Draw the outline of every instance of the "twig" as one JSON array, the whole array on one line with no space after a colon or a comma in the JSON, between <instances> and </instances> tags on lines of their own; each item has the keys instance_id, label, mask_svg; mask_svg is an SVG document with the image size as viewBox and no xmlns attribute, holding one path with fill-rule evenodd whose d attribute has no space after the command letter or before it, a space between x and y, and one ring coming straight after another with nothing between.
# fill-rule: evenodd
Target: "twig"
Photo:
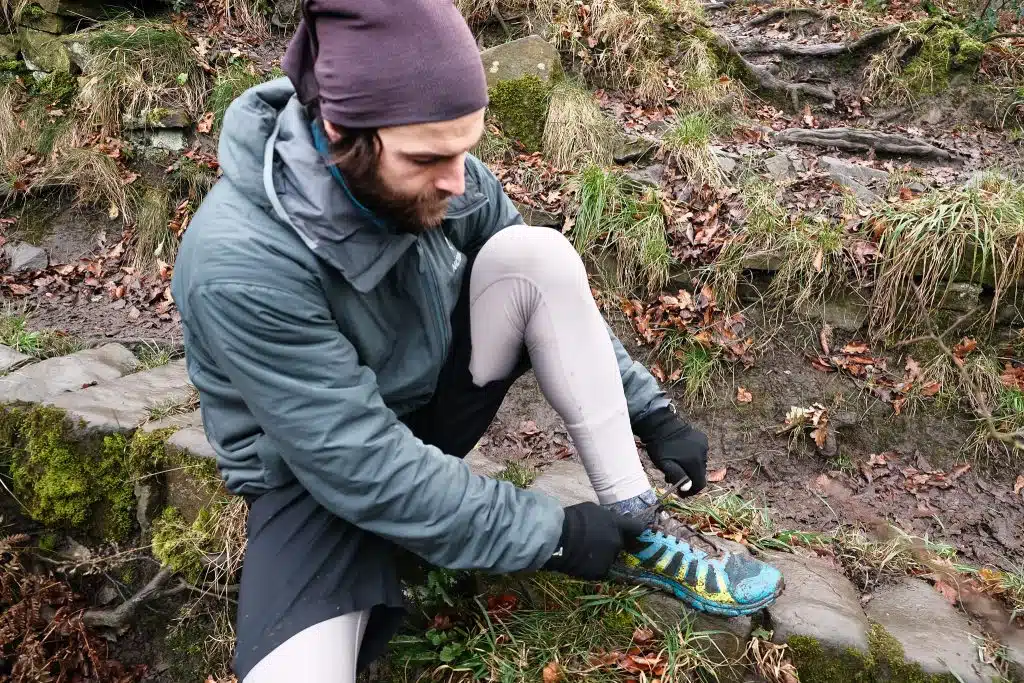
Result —
<instances>
[{"instance_id":1,"label":"twig","mask_svg":"<svg viewBox=\"0 0 1024 683\"><path fill-rule=\"evenodd\" d=\"M988 38L985 42L991 42L995 40L1007 38L1024 38L1024 32L1009 32L1005 33L998 33L993 35Z\"/></svg>"},{"instance_id":2,"label":"twig","mask_svg":"<svg viewBox=\"0 0 1024 683\"><path fill-rule=\"evenodd\" d=\"M941 335L943 338L957 329L965 322L977 314L977 310L972 310L966 312L955 320L950 325ZM934 334L929 334L920 336L905 340L900 341L894 344L893 348L900 349L924 341L930 341L934 339Z\"/></svg>"},{"instance_id":3,"label":"twig","mask_svg":"<svg viewBox=\"0 0 1024 683\"><path fill-rule=\"evenodd\" d=\"M763 24L770 23L779 18L787 17L793 14L807 14L820 19L828 18L829 15L816 9L808 7L785 7L774 9L758 16L744 24L744 28L752 28Z\"/></svg>"},{"instance_id":4,"label":"twig","mask_svg":"<svg viewBox=\"0 0 1024 683\"><path fill-rule=\"evenodd\" d=\"M143 604L150 601L171 596L189 589L189 585L183 581L174 587L164 591L163 587L171 577L173 573L170 568L164 567L141 589L130 598L116 608L108 610L102 610L94 609L85 611L82 615L82 622L88 627L103 627L118 630L124 628L133 618L138 608Z\"/></svg>"},{"instance_id":5,"label":"twig","mask_svg":"<svg viewBox=\"0 0 1024 683\"><path fill-rule=\"evenodd\" d=\"M508 25L500 12L498 5L498 0L490 0L490 9L492 14L498 21L506 35L507 39L511 39L512 33Z\"/></svg>"},{"instance_id":6,"label":"twig","mask_svg":"<svg viewBox=\"0 0 1024 683\"><path fill-rule=\"evenodd\" d=\"M875 29L866 33L858 40L846 43L798 44L799 43L773 41L762 38L756 38L736 43L736 49L743 54L777 54L785 56L810 57L826 57L853 54L872 47L882 42L902 29L899 24L891 26Z\"/></svg>"}]
</instances>

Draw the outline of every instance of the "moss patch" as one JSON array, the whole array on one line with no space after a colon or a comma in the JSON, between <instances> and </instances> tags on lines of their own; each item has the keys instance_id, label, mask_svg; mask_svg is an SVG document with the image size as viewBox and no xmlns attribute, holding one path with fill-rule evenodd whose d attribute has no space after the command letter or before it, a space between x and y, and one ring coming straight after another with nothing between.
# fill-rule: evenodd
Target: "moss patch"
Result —
<instances>
[{"instance_id":1,"label":"moss patch","mask_svg":"<svg viewBox=\"0 0 1024 683\"><path fill-rule=\"evenodd\" d=\"M814 638L803 636L793 636L787 642L802 683L861 683L870 680L869 674L874 664L870 654L866 654L852 648L845 649L840 653L825 648Z\"/></svg>"},{"instance_id":2,"label":"moss patch","mask_svg":"<svg viewBox=\"0 0 1024 683\"><path fill-rule=\"evenodd\" d=\"M919 52L905 67L902 77L912 92L923 94L933 94L946 90L949 86L952 78L957 74L973 74L980 64L986 45L974 38L961 28L953 25L935 22L924 27L921 32L923 40Z\"/></svg>"},{"instance_id":3,"label":"moss patch","mask_svg":"<svg viewBox=\"0 0 1024 683\"><path fill-rule=\"evenodd\" d=\"M536 76L530 75L518 79L499 82L489 89L489 112L495 119L506 136L518 140L530 152L540 151L542 145L543 133L553 84L546 83Z\"/></svg>"},{"instance_id":4,"label":"moss patch","mask_svg":"<svg viewBox=\"0 0 1024 683\"><path fill-rule=\"evenodd\" d=\"M181 574L194 583L198 580L202 570L202 557L201 544L205 526L209 519L209 513L204 510L191 525L187 523L176 507L166 507L160 517L153 522L152 547L153 556L166 566Z\"/></svg>"},{"instance_id":5,"label":"moss patch","mask_svg":"<svg viewBox=\"0 0 1024 683\"><path fill-rule=\"evenodd\" d=\"M923 672L919 664L906 662L904 651L898 641L879 624L873 624L868 634L869 650L866 654L850 647L841 651L825 647L815 638L804 636L791 636L787 642L802 683L954 683L957 679L951 674L930 675Z\"/></svg>"},{"instance_id":6,"label":"moss patch","mask_svg":"<svg viewBox=\"0 0 1024 683\"><path fill-rule=\"evenodd\" d=\"M69 435L71 424L63 410L49 406L26 408L7 406L2 409L0 443L10 454L10 469L16 493L25 504L32 518L48 526L97 530L103 538L122 539L130 532L133 521L134 495L127 455L127 439L122 435L74 440Z\"/></svg>"}]
</instances>

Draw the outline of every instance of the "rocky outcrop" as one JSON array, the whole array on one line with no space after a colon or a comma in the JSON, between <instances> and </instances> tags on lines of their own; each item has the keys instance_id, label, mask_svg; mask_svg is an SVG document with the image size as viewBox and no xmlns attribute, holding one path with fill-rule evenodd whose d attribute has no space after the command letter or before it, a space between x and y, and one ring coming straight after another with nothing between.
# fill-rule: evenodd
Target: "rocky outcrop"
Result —
<instances>
[{"instance_id":1,"label":"rocky outcrop","mask_svg":"<svg viewBox=\"0 0 1024 683\"><path fill-rule=\"evenodd\" d=\"M558 52L552 45L539 36L534 35L487 49L480 54L486 74L490 100L489 113L507 137L518 141L529 151L536 151L540 149L549 100L555 82L562 77L561 64Z\"/></svg>"}]
</instances>

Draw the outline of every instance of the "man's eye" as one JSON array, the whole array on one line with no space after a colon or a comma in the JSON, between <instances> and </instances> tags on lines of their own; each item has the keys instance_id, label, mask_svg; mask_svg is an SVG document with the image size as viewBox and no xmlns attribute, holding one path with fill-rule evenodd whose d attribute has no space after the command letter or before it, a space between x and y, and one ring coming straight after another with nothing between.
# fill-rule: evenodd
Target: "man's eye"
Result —
<instances>
[{"instance_id":1,"label":"man's eye","mask_svg":"<svg viewBox=\"0 0 1024 683\"><path fill-rule=\"evenodd\" d=\"M430 158L413 158L413 163L419 166L428 166L433 164L437 160Z\"/></svg>"}]
</instances>

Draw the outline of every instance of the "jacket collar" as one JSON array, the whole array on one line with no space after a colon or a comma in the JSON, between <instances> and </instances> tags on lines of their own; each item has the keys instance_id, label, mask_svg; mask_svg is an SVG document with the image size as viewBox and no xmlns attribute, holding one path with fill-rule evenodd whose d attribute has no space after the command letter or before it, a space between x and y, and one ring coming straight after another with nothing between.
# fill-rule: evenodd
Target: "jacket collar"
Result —
<instances>
[{"instance_id":1,"label":"jacket collar","mask_svg":"<svg viewBox=\"0 0 1024 683\"><path fill-rule=\"evenodd\" d=\"M275 212L281 220L291 226L315 254L340 272L356 290L364 293L373 289L417 240L417 236L398 232L358 202L351 194L337 169L326 163L324 140L317 140L319 129L310 125L304 107L293 96L277 117L276 124L265 145L263 171L264 189ZM463 218L482 208L488 202L475 179L467 172L465 193L450 202L446 220Z\"/></svg>"}]
</instances>

